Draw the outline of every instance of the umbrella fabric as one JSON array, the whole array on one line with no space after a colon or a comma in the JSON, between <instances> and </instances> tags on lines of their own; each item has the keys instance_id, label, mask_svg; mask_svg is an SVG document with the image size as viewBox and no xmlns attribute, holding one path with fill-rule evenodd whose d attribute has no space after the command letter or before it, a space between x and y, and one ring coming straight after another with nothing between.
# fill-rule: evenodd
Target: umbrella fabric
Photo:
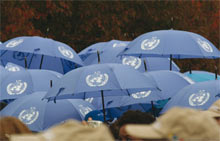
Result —
<instances>
[{"instance_id":1,"label":"umbrella fabric","mask_svg":"<svg viewBox=\"0 0 220 141\"><path fill-rule=\"evenodd\" d=\"M122 106L123 107L107 108L106 111L106 119L108 122L109 123L113 122L117 119L123 115L123 113L124 113L129 110L138 110L144 112L150 112L150 110L152 107L152 105L150 104L132 104L134 105ZM92 117L92 119L97 120L104 121L104 116L102 110L94 110L96 111L92 111L86 115L85 120L86 120L90 117Z\"/></svg>"},{"instance_id":2,"label":"umbrella fabric","mask_svg":"<svg viewBox=\"0 0 220 141\"><path fill-rule=\"evenodd\" d=\"M0 100L15 99L22 96L30 94L36 91L47 91L50 87L50 81L55 82L59 80L61 76L61 74L47 70L23 70L25 71L20 71L12 72L8 71L4 73L1 72L0 83L1 90L0 91Z\"/></svg>"},{"instance_id":3,"label":"umbrella fabric","mask_svg":"<svg viewBox=\"0 0 220 141\"><path fill-rule=\"evenodd\" d=\"M211 80L215 80L216 78L215 74L211 72L203 71L190 71L193 73L187 72L186 72L183 74L190 78L196 82L202 82ZM217 80L218 80L220 79L220 75L217 75Z\"/></svg>"},{"instance_id":4,"label":"umbrella fabric","mask_svg":"<svg viewBox=\"0 0 220 141\"><path fill-rule=\"evenodd\" d=\"M130 94L129 90L132 90L130 91L141 89L141 91L157 90L157 88L156 84L152 80L141 73L127 66L122 65L118 64L99 64L95 65L92 65L76 69L70 72L65 75L55 84L53 88L49 90L47 95L44 97L47 98L68 95L72 95L79 96L84 99L86 94L87 96L85 97L100 97L101 93L97 95L97 92L106 91L116 90L123 91L122 93L113 93L113 95L128 95ZM104 96L107 96L106 93ZM112 96L112 92L111 95L107 95Z\"/></svg>"},{"instance_id":5,"label":"umbrella fabric","mask_svg":"<svg viewBox=\"0 0 220 141\"><path fill-rule=\"evenodd\" d=\"M152 91L141 91L143 92L138 92L130 94L130 96L109 96L105 97L105 107L108 108L123 107L131 105L140 104L151 104L151 101L155 101L160 100L163 98L159 97L159 94ZM101 97L89 97L84 100L90 103L96 107L96 109L101 110L102 108L102 102Z\"/></svg>"},{"instance_id":6,"label":"umbrella fabric","mask_svg":"<svg viewBox=\"0 0 220 141\"><path fill-rule=\"evenodd\" d=\"M161 90L160 97L162 97L162 99L166 99L171 98L180 90L186 86L190 85L195 83L195 82L186 76L181 73L173 71L170 71L163 70L159 71L155 71L144 73L144 75L150 77L155 81L157 85Z\"/></svg>"},{"instance_id":7,"label":"umbrella fabric","mask_svg":"<svg viewBox=\"0 0 220 141\"><path fill-rule=\"evenodd\" d=\"M139 36L128 44L127 48L120 54L125 55L129 55L143 57L147 56L160 57L170 57L171 54L173 58L179 58L177 59L186 58L219 58L220 56L220 52L210 41L198 34L190 32L177 30L159 30L157 31L150 32Z\"/></svg>"},{"instance_id":8,"label":"umbrella fabric","mask_svg":"<svg viewBox=\"0 0 220 141\"><path fill-rule=\"evenodd\" d=\"M185 107L197 109L207 110L212 104L213 103L219 99L220 99L220 80L211 80L209 81L196 83L192 85L187 86L180 90L165 106L161 112L162 113L163 113L170 109L170 108L178 106L179 107Z\"/></svg>"},{"instance_id":9,"label":"umbrella fabric","mask_svg":"<svg viewBox=\"0 0 220 141\"><path fill-rule=\"evenodd\" d=\"M117 43L115 43L115 40L112 40L112 41L104 43L103 42L99 44L97 43L97 48L95 48L96 46L94 45L90 52L93 52L93 54L91 55L86 54L86 52L89 52L90 48L86 49L79 53L79 55L82 59L84 64L87 65L95 64L102 63L100 64L107 63L117 63L130 66L142 72L145 72L144 61L145 60L146 61L147 71L162 70L169 70L170 68L169 69L170 60L167 58L150 57L140 58L132 56L118 56L118 54L124 50L129 42L122 41ZM173 62L172 63L172 67L174 71L178 71L180 70L178 66ZM99 58L98 60L97 50L101 50L103 52L101 53L100 54L100 62L98 62ZM102 46L98 46L98 45L103 44Z\"/></svg>"},{"instance_id":10,"label":"umbrella fabric","mask_svg":"<svg viewBox=\"0 0 220 141\"><path fill-rule=\"evenodd\" d=\"M83 64L81 60L74 50L72 48L65 44L48 38L44 38L36 36L31 37L25 36L23 37L17 37L3 43L0 49L1 63L5 66L6 63L10 62L25 67L25 63L27 68L34 69L44 69L56 71L63 74L71 70L76 68L76 66L83 66ZM26 64L25 61L25 57L26 59Z\"/></svg>"},{"instance_id":11,"label":"umbrella fabric","mask_svg":"<svg viewBox=\"0 0 220 141\"><path fill-rule=\"evenodd\" d=\"M93 44L86 48L80 52L79 53L80 58L83 60L87 59L87 57L96 57L97 55L97 51L99 51L101 55L104 51L105 51L112 48L119 49L125 47L126 47L129 42L130 41L124 41L114 40L110 40L112 41L105 42L101 42Z\"/></svg>"},{"instance_id":12,"label":"umbrella fabric","mask_svg":"<svg viewBox=\"0 0 220 141\"><path fill-rule=\"evenodd\" d=\"M48 102L47 100L43 100L41 99L45 96L46 92L37 92L30 95L27 95L18 99L14 101L8 105L0 112L2 117L3 116L13 116L18 118L19 119L28 126L30 130L35 131L41 131L46 129L54 125L59 124L63 122L68 119L73 119L81 121L84 120L86 114L87 114L91 111L95 110L95 109L92 105L87 102L83 101L85 100L75 99L70 100L68 99L64 100L60 100L55 103L53 102Z\"/></svg>"}]
</instances>

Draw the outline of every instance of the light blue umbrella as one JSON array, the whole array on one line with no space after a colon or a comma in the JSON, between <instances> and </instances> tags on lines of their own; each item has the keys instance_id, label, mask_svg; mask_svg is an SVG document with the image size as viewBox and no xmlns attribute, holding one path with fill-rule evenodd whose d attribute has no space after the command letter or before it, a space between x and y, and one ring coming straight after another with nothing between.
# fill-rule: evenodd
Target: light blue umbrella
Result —
<instances>
[{"instance_id":1,"label":"light blue umbrella","mask_svg":"<svg viewBox=\"0 0 220 141\"><path fill-rule=\"evenodd\" d=\"M180 90L186 86L190 85L195 83L195 82L186 76L181 73L174 71L160 70L162 71L156 71L148 72L144 73L144 75L149 77L155 81L157 85L161 90L160 97L162 97L162 99L166 99L171 98Z\"/></svg>"},{"instance_id":2,"label":"light blue umbrella","mask_svg":"<svg viewBox=\"0 0 220 141\"><path fill-rule=\"evenodd\" d=\"M179 107L185 107L197 109L207 110L216 100L220 99L220 80L211 80L209 81L196 83L192 85L187 86L180 90L165 106L161 112L162 113L163 113L170 109L170 108L178 106Z\"/></svg>"},{"instance_id":3,"label":"light blue umbrella","mask_svg":"<svg viewBox=\"0 0 220 141\"><path fill-rule=\"evenodd\" d=\"M191 71L191 74L190 72L186 72L183 74L190 78L196 82L202 82L206 81L213 80L217 79L218 80L220 79L220 75L215 76L217 75L211 72L203 71L197 71L193 70L195 71Z\"/></svg>"},{"instance_id":4,"label":"light blue umbrella","mask_svg":"<svg viewBox=\"0 0 220 141\"><path fill-rule=\"evenodd\" d=\"M155 31L143 34L139 36L129 43L127 47L121 54L122 55L138 56L140 58L149 56L156 57L170 57L171 62L173 57L174 58L180 59L187 58L212 58L210 59L220 58L220 52L210 41L198 34L190 32L177 30L157 30L159 31ZM172 70L172 66L170 66L171 71Z\"/></svg>"},{"instance_id":5,"label":"light blue umbrella","mask_svg":"<svg viewBox=\"0 0 220 141\"><path fill-rule=\"evenodd\" d=\"M113 40L106 42L101 42L93 44L88 47L84 49L80 52L79 53L80 58L83 60L87 59L87 57L94 58L92 57L97 57L97 52L98 50L101 55L104 51L105 51L109 49L116 48L114 49L119 49L119 51L122 47L122 50L124 46L125 48L129 42L130 41L128 41Z\"/></svg>"},{"instance_id":6,"label":"light blue umbrella","mask_svg":"<svg viewBox=\"0 0 220 141\"><path fill-rule=\"evenodd\" d=\"M80 99L71 99L60 100L55 103L53 102L48 102L47 100L43 100L41 99L45 96L46 92L37 92L30 95L27 95L18 99L14 101L8 105L0 112L1 116L13 116L19 119L28 126L30 130L39 132L40 131L44 130L54 125L59 124L63 122L68 119L73 119L81 121L84 120L86 114L87 114L95 109L92 105L85 101Z\"/></svg>"},{"instance_id":7,"label":"light blue umbrella","mask_svg":"<svg viewBox=\"0 0 220 141\"><path fill-rule=\"evenodd\" d=\"M25 68L34 69L44 69L56 71L63 74L71 70L76 68L78 66L83 66L83 64L81 60L74 50L72 48L65 44L48 38L44 38L36 36L31 37L25 36L21 37L14 38L5 42L1 45L0 52L1 62L4 66L9 62L22 66Z\"/></svg>"},{"instance_id":8,"label":"light blue umbrella","mask_svg":"<svg viewBox=\"0 0 220 141\"><path fill-rule=\"evenodd\" d=\"M45 98L52 98L61 96L72 95L77 96L81 98L89 97L102 97L102 103L104 103L104 96L109 96L116 95L114 96L124 95L128 95L134 90L148 91L151 90L158 90L156 84L150 79L143 74L135 70L130 67L119 64L98 64L96 65L92 65L76 69L70 72L63 76L61 80L56 83L53 88L49 90ZM109 95L105 94L105 91L114 91L112 90L121 91L123 92L119 93L116 92ZM99 90L100 94L96 95ZM103 110L104 106L103 104Z\"/></svg>"},{"instance_id":9,"label":"light blue umbrella","mask_svg":"<svg viewBox=\"0 0 220 141\"><path fill-rule=\"evenodd\" d=\"M144 56L151 56L155 57L156 56L160 57L162 56L166 57L170 57L171 54L173 58L179 58L177 59L186 58L218 58L220 57L220 53L219 51L210 41L198 34L190 32L177 30L160 30L156 31L150 32L139 36L135 39L129 44L128 45L126 50L123 54L127 55Z\"/></svg>"},{"instance_id":10,"label":"light blue umbrella","mask_svg":"<svg viewBox=\"0 0 220 141\"><path fill-rule=\"evenodd\" d=\"M0 100L4 100L15 99L32 93L36 91L47 91L51 86L51 82L54 83L59 80L62 75L48 70L26 70L22 71L10 72L9 71L2 74L2 72L1 71L0 84L0 88L1 86L0 93Z\"/></svg>"},{"instance_id":11,"label":"light blue umbrella","mask_svg":"<svg viewBox=\"0 0 220 141\"><path fill-rule=\"evenodd\" d=\"M121 41L121 42L117 40L111 40L113 41L98 43L87 48L81 52L80 51L79 55L82 59L85 65L88 65L102 63L100 64L107 63L117 63L130 66L142 72L148 71L161 70L169 70L169 65L170 61L169 58L165 58L151 57L140 58L132 56L118 56L120 52L122 52L126 47L129 42ZM173 70L178 71L179 71L179 69L177 65L173 62L172 63ZM101 51L102 52L99 56L96 54L100 49ZM93 52L93 54L88 55L87 52ZM99 58L100 56L100 61L99 63ZM92 49L90 48L93 47ZM144 63L145 60L145 65ZM145 67L146 65L146 69Z\"/></svg>"}]
</instances>

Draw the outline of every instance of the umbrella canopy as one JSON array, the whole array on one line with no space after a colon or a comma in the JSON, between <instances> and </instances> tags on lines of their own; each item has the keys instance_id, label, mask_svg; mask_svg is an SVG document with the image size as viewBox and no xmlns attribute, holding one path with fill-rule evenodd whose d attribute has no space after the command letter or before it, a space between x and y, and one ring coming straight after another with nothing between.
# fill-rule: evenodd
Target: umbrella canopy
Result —
<instances>
[{"instance_id":1,"label":"umbrella canopy","mask_svg":"<svg viewBox=\"0 0 220 141\"><path fill-rule=\"evenodd\" d=\"M158 90L158 89L156 85L152 80L147 77L146 77L141 73L135 70L130 67L119 64L98 64L96 65L92 65L76 69L70 72L63 76L63 77L53 88L49 90L47 96L46 94L45 98L60 97L58 96L72 95L79 96L83 98L90 96L95 97L102 97L103 109L103 110L105 110L104 105L104 96L108 96L103 92L107 91L116 90L121 90L125 92L117 93L110 93L116 95L122 94L125 95L129 95L130 91L129 90L133 91L134 90L139 90L143 91L143 88L145 91L154 90ZM94 92L98 92L99 90L100 94L98 95ZM104 115L105 115L105 111L104 111Z\"/></svg>"},{"instance_id":2,"label":"umbrella canopy","mask_svg":"<svg viewBox=\"0 0 220 141\"><path fill-rule=\"evenodd\" d=\"M190 78L196 82L202 82L206 81L213 80L217 79L218 80L220 79L220 75L215 76L217 75L211 72L203 71L198 71L194 70L193 72L192 70L190 74L190 72L186 72L183 74Z\"/></svg>"},{"instance_id":3,"label":"umbrella canopy","mask_svg":"<svg viewBox=\"0 0 220 141\"><path fill-rule=\"evenodd\" d=\"M20 65L21 66L32 69L42 69L53 70L63 74L71 70L76 68L76 66L83 66L83 64L81 60L74 50L72 48L65 44L48 38L44 38L36 36L31 37L23 36L25 37L20 37L14 38L5 42L1 45L0 51L1 61L3 65L4 65L9 62Z\"/></svg>"},{"instance_id":4,"label":"umbrella canopy","mask_svg":"<svg viewBox=\"0 0 220 141\"><path fill-rule=\"evenodd\" d=\"M41 99L45 96L46 92L36 92L31 95L27 95L18 99L14 101L8 105L0 112L2 117L3 116L13 116L19 119L28 126L30 130L35 131L41 131L46 129L54 125L59 124L64 121L68 119L73 119L81 121L84 120L86 114L96 109L92 106L92 105L85 101L80 99L72 99L60 100L55 103L53 102L48 102L47 100L43 100Z\"/></svg>"},{"instance_id":5,"label":"umbrella canopy","mask_svg":"<svg viewBox=\"0 0 220 141\"><path fill-rule=\"evenodd\" d=\"M86 48L80 52L79 51L79 55L83 61L84 60L88 58L86 57L97 57L97 52L98 50L101 55L104 51L105 51L112 48L119 49L123 47L126 47L129 42L130 41L128 41L112 40L111 41L105 42L101 42L93 44Z\"/></svg>"},{"instance_id":6,"label":"umbrella canopy","mask_svg":"<svg viewBox=\"0 0 220 141\"><path fill-rule=\"evenodd\" d=\"M44 97L47 98L65 95L82 95L82 97L85 97L85 94L90 93L90 97L97 97L96 92L101 90L105 91L120 90L118 91L125 90L121 95L130 95L129 90L133 91L134 90L157 90L157 88L156 84L152 80L141 73L127 66L126 66L119 64L99 64L95 65L91 65L76 69L66 74L55 84L53 88L49 90L47 95ZM118 92L113 94L118 96Z\"/></svg>"},{"instance_id":7,"label":"umbrella canopy","mask_svg":"<svg viewBox=\"0 0 220 141\"><path fill-rule=\"evenodd\" d=\"M172 56L172 58L176 58L180 59L185 58L219 58L220 56L220 52L210 41L198 34L190 32L177 30L159 30L157 31L150 32L139 36L130 43L129 43L127 47L122 53L124 55L140 56L141 57L150 56L157 57L155 56L162 57L168 57Z\"/></svg>"},{"instance_id":8,"label":"umbrella canopy","mask_svg":"<svg viewBox=\"0 0 220 141\"><path fill-rule=\"evenodd\" d=\"M213 103L219 99L220 99L220 80L211 80L211 81L196 83L192 85L187 86L180 90L165 106L161 112L162 113L163 113L170 109L170 108L178 106L179 107L185 107L198 109L207 110L212 104Z\"/></svg>"},{"instance_id":9,"label":"umbrella canopy","mask_svg":"<svg viewBox=\"0 0 220 141\"><path fill-rule=\"evenodd\" d=\"M91 47L93 47L92 49L90 48L86 49L79 53L79 55L82 59L85 65L88 65L102 63L100 64L107 63L117 63L130 66L142 72L148 71L161 70L169 70L169 66L170 60L167 58L150 57L140 58L132 56L118 56L120 52L122 52L126 47L129 42L121 41L121 42L114 40L104 43L105 42L100 43L97 43L97 48L95 48L96 46L95 47L96 44ZM172 67L174 71L179 71L179 69L177 65L173 62L172 63ZM95 53L100 50L101 50L101 52L99 56ZM89 55L87 53L89 52L93 52L93 54ZM144 59L146 62L146 67L145 69ZM100 57L100 61L99 63L99 59Z\"/></svg>"},{"instance_id":10,"label":"umbrella canopy","mask_svg":"<svg viewBox=\"0 0 220 141\"><path fill-rule=\"evenodd\" d=\"M150 77L155 81L157 85L161 90L160 97L162 97L162 99L166 99L171 98L180 90L186 86L190 85L195 83L195 82L186 76L181 73L173 71L170 71L163 70L159 71L155 71L144 73L144 75Z\"/></svg>"},{"instance_id":11,"label":"umbrella canopy","mask_svg":"<svg viewBox=\"0 0 220 141\"><path fill-rule=\"evenodd\" d=\"M131 105L140 104L151 104L151 101L155 101L163 99L162 98L158 96L158 94L151 91L145 92L147 91L141 91L143 92L139 92L130 94L130 96L109 96L105 97L105 107L108 108L123 107ZM87 98L84 100L90 103L96 107L96 109L101 110L102 108L102 101L101 97L89 97L91 98Z\"/></svg>"},{"instance_id":12,"label":"umbrella canopy","mask_svg":"<svg viewBox=\"0 0 220 141\"><path fill-rule=\"evenodd\" d=\"M1 86L0 93L0 100L15 99L22 96L30 94L36 91L47 91L51 86L51 81L54 82L58 81L62 75L56 72L55 73L51 71L47 70L26 70L22 71L10 72L9 71L2 73L1 71L0 84L0 88Z\"/></svg>"}]
</instances>

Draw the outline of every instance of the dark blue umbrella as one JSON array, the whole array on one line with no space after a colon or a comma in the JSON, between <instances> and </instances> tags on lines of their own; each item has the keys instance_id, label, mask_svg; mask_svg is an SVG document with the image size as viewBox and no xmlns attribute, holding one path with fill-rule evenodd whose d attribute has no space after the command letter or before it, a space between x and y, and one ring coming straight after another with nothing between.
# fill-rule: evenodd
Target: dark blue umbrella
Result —
<instances>
[{"instance_id":1,"label":"dark blue umbrella","mask_svg":"<svg viewBox=\"0 0 220 141\"><path fill-rule=\"evenodd\" d=\"M160 97L162 97L162 99L166 99L171 98L180 90L186 86L190 85L195 83L195 82L186 76L181 73L174 71L170 71L163 70L159 71L155 71L144 73L144 75L150 77L155 81L157 85L161 90Z\"/></svg>"},{"instance_id":2,"label":"dark blue umbrella","mask_svg":"<svg viewBox=\"0 0 220 141\"><path fill-rule=\"evenodd\" d=\"M18 118L19 119L28 126L30 130L35 131L41 131L46 129L54 125L59 124L63 122L68 119L73 119L81 121L84 120L86 114L96 109L92 106L92 105L85 101L80 99L71 99L60 100L55 103L53 102L47 102L47 100L43 100L41 99L45 96L46 92L37 92L23 97L22 97L14 101L8 105L0 112L2 117L3 116L13 116Z\"/></svg>"},{"instance_id":3,"label":"dark blue umbrella","mask_svg":"<svg viewBox=\"0 0 220 141\"><path fill-rule=\"evenodd\" d=\"M163 113L170 109L170 108L178 106L179 107L185 107L197 109L207 110L213 103L219 99L220 99L220 80L211 80L209 81L196 83L192 85L187 86L180 90L165 106L161 112L162 113Z\"/></svg>"},{"instance_id":4,"label":"dark blue umbrella","mask_svg":"<svg viewBox=\"0 0 220 141\"><path fill-rule=\"evenodd\" d=\"M53 88L49 90L47 95L44 97L49 99L55 97L72 95L77 96L81 98L90 97L102 97L103 108L104 110L104 96L109 96L116 95L114 96L125 95L130 95L133 90L149 91L150 90L158 90L157 86L152 80L141 73L127 66L122 65L118 64L98 64L96 65L92 65L76 69L70 72L63 76L61 80L56 83ZM119 93L115 92L108 95L103 92L108 91L114 91L123 91ZM100 94L96 94L99 90Z\"/></svg>"},{"instance_id":5,"label":"dark blue umbrella","mask_svg":"<svg viewBox=\"0 0 220 141\"><path fill-rule=\"evenodd\" d=\"M131 93L130 96L106 96L105 99L105 107L108 108L124 107L126 106L138 104L151 104L151 101L155 101L163 99L159 96L158 92L154 92L149 90L150 91L144 91ZM96 107L96 109L101 110L102 110L102 101L101 97L89 97L84 100L90 103ZM107 91L106 93L108 93Z\"/></svg>"},{"instance_id":6,"label":"dark blue umbrella","mask_svg":"<svg viewBox=\"0 0 220 141\"><path fill-rule=\"evenodd\" d=\"M160 30L156 31L150 32L139 36L128 44L127 48L120 54L123 55L129 55L141 57L153 56L154 57L166 57L175 58L181 59L186 58L210 58L214 59L220 57L220 52L210 41L198 34L190 32L185 31L173 30ZM172 67L169 68L172 69Z\"/></svg>"},{"instance_id":7,"label":"dark blue umbrella","mask_svg":"<svg viewBox=\"0 0 220 141\"><path fill-rule=\"evenodd\" d=\"M0 100L17 99L15 98L21 97L25 95L27 95L37 91L46 91L51 87L51 83L58 81L62 75L56 72L55 73L51 71L47 70L26 70L22 71L10 72L9 71L2 74L2 72L1 71L0 84L0 88L1 86L0 93Z\"/></svg>"},{"instance_id":8,"label":"dark blue umbrella","mask_svg":"<svg viewBox=\"0 0 220 141\"><path fill-rule=\"evenodd\" d=\"M82 59L85 65L88 65L102 63L100 64L107 63L117 63L130 66L142 72L146 71L147 68L147 71L162 70L169 70L169 66L170 60L167 58L150 57L140 58L132 56L118 56L120 52L122 52L126 47L129 42L113 40L112 41L106 42L98 43L87 48L81 52L80 51L79 55ZM179 71L179 69L177 65L173 62L172 63L173 70L178 71ZM100 49L101 51L102 52L99 56L96 54ZM93 52L93 54L88 55L88 52ZM100 56L100 61L99 63L99 58ZM91 48L92 46L92 50ZM145 64L144 62L145 60Z\"/></svg>"},{"instance_id":9,"label":"dark blue umbrella","mask_svg":"<svg viewBox=\"0 0 220 141\"><path fill-rule=\"evenodd\" d=\"M48 38L36 37L38 36L29 37L23 36L25 37L17 37L5 42L1 45L0 52L1 62L5 67L6 63L11 62L15 64L17 64L26 68L35 69L44 69L56 71L63 74L71 70L76 68L78 66L83 66L83 64L81 60L74 50L72 48L65 44Z\"/></svg>"},{"instance_id":10,"label":"dark blue umbrella","mask_svg":"<svg viewBox=\"0 0 220 141\"><path fill-rule=\"evenodd\" d=\"M203 71L193 71L189 72L186 72L183 74L190 78L196 82L202 82L212 80L217 80L215 79L219 80L220 79L220 75L217 75L211 72Z\"/></svg>"}]
</instances>

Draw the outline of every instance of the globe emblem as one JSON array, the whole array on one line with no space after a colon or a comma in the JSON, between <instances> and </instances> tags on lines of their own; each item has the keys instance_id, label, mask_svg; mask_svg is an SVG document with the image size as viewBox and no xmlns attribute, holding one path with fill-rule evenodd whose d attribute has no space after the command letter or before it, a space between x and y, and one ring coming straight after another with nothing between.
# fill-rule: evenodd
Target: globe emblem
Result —
<instances>
[{"instance_id":1,"label":"globe emblem","mask_svg":"<svg viewBox=\"0 0 220 141\"><path fill-rule=\"evenodd\" d=\"M17 66L9 64L10 65L6 65L5 68L6 69L9 71L16 72L16 71L20 71L20 68Z\"/></svg>"},{"instance_id":2,"label":"globe emblem","mask_svg":"<svg viewBox=\"0 0 220 141\"><path fill-rule=\"evenodd\" d=\"M64 48L66 47L60 46L59 45L58 49L62 55L68 58L72 59L74 56L72 52L68 49Z\"/></svg>"},{"instance_id":3,"label":"globe emblem","mask_svg":"<svg viewBox=\"0 0 220 141\"><path fill-rule=\"evenodd\" d=\"M144 98L150 95L151 93L150 89L149 91L143 91L131 94L131 96L135 99L139 99Z\"/></svg>"},{"instance_id":4,"label":"globe emblem","mask_svg":"<svg viewBox=\"0 0 220 141\"><path fill-rule=\"evenodd\" d=\"M100 71L96 71L98 72L94 72L93 74L87 76L86 78L86 82L88 86L92 87L103 86L108 82L108 77L109 79L108 74L104 73L103 75Z\"/></svg>"},{"instance_id":5,"label":"globe emblem","mask_svg":"<svg viewBox=\"0 0 220 141\"><path fill-rule=\"evenodd\" d=\"M23 122L28 125L29 125L35 122L39 116L39 111L36 110L36 107L31 107L28 109L22 110L19 115L18 118Z\"/></svg>"},{"instance_id":6,"label":"globe emblem","mask_svg":"<svg viewBox=\"0 0 220 141\"><path fill-rule=\"evenodd\" d=\"M120 47L126 47L128 45L125 43L114 43L113 46L113 48Z\"/></svg>"},{"instance_id":7,"label":"globe emblem","mask_svg":"<svg viewBox=\"0 0 220 141\"><path fill-rule=\"evenodd\" d=\"M201 106L205 104L208 100L210 96L210 93L205 91L206 90L199 90L199 92L195 93L192 94L189 98L189 104L192 106Z\"/></svg>"},{"instance_id":8,"label":"globe emblem","mask_svg":"<svg viewBox=\"0 0 220 141\"><path fill-rule=\"evenodd\" d=\"M13 83L9 83L7 87L7 93L10 95L19 95L23 93L26 89L27 87L27 83L26 82L22 82L22 80L15 80L17 81Z\"/></svg>"},{"instance_id":9,"label":"globe emblem","mask_svg":"<svg viewBox=\"0 0 220 141\"><path fill-rule=\"evenodd\" d=\"M6 46L7 48L11 48L15 47L23 42L23 39L17 39L19 40L14 40L9 42Z\"/></svg>"},{"instance_id":10,"label":"globe emblem","mask_svg":"<svg viewBox=\"0 0 220 141\"><path fill-rule=\"evenodd\" d=\"M201 47L207 52L213 52L213 50L209 43L206 41L202 41L202 40L198 38L197 41L197 42L200 46Z\"/></svg>"},{"instance_id":11,"label":"globe emblem","mask_svg":"<svg viewBox=\"0 0 220 141\"><path fill-rule=\"evenodd\" d=\"M82 116L83 115L85 118L85 114L86 115L93 110L89 107L88 106L84 107L83 105L79 105L79 110Z\"/></svg>"},{"instance_id":12,"label":"globe emblem","mask_svg":"<svg viewBox=\"0 0 220 141\"><path fill-rule=\"evenodd\" d=\"M158 46L160 42L160 39L157 39L157 37L153 37L150 39L146 39L142 41L141 45L141 49L144 50L152 50Z\"/></svg>"},{"instance_id":13,"label":"globe emblem","mask_svg":"<svg viewBox=\"0 0 220 141\"><path fill-rule=\"evenodd\" d=\"M135 57L131 56L127 57L125 57L122 59L122 63L123 65L127 65L133 67L134 69L138 69L141 65L141 61L142 62L140 58Z\"/></svg>"}]
</instances>

